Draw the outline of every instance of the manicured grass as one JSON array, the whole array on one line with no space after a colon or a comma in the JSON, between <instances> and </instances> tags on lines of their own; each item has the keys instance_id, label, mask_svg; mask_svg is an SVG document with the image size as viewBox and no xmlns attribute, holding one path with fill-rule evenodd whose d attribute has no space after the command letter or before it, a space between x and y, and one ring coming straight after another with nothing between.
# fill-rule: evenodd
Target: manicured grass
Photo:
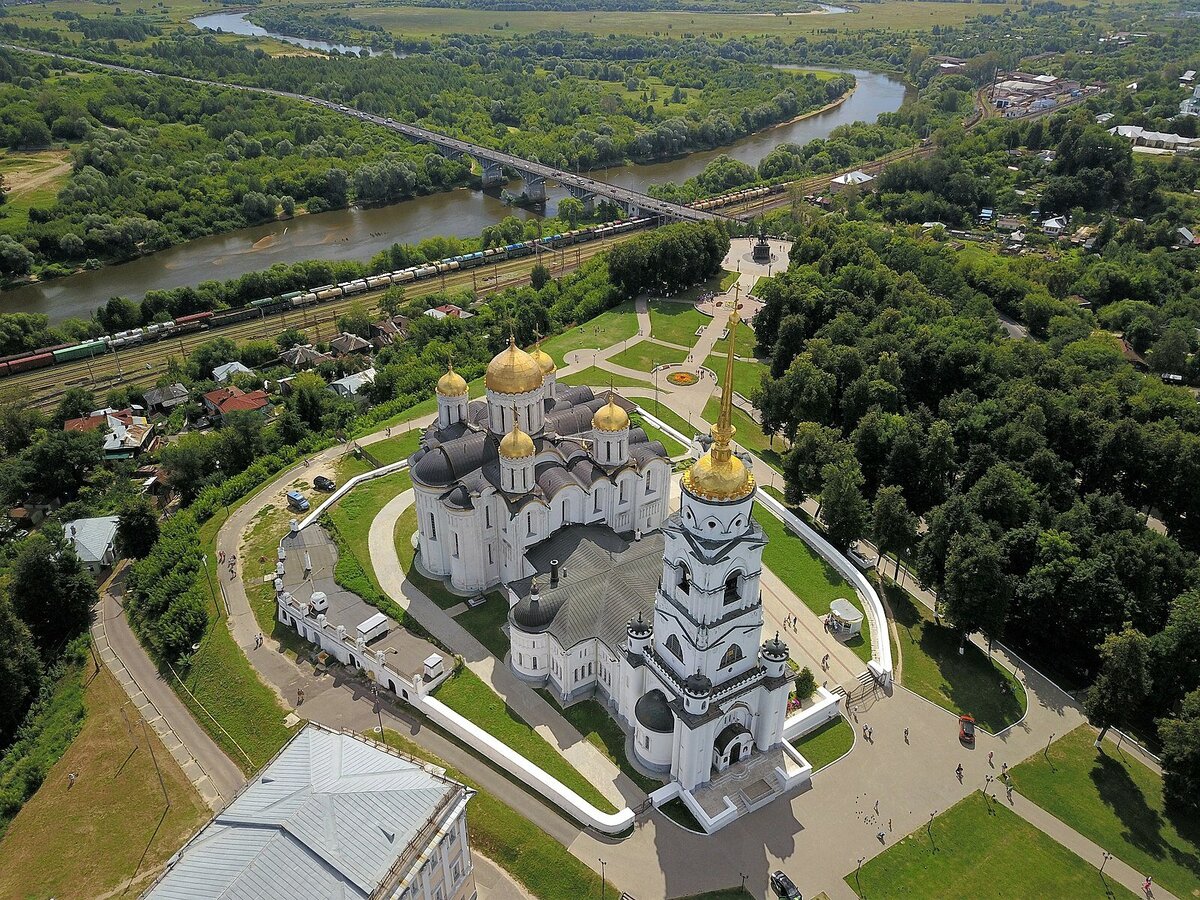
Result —
<instances>
[{"instance_id":1,"label":"manicured grass","mask_svg":"<svg viewBox=\"0 0 1200 900\"><path fill-rule=\"evenodd\" d=\"M1093 747L1096 732L1088 726L1081 726L1055 742L1049 748L1048 759L1041 752L1011 770L1014 786L1021 794L1138 871L1151 874L1156 882L1180 898L1200 895L1200 818L1171 815L1164 810L1161 777L1134 758L1107 742L1098 750Z\"/></svg>"},{"instance_id":2,"label":"manicured grass","mask_svg":"<svg viewBox=\"0 0 1200 900\"><path fill-rule=\"evenodd\" d=\"M83 674L90 679L83 690L78 669L70 673L87 711L81 730L49 773L44 783L10 824L0 844L0 897L101 897L135 876L139 886L127 895L137 896L149 878L209 816L209 811L152 729L145 728L138 712L106 667L96 675L89 659ZM69 784L68 773L78 774L74 787Z\"/></svg>"},{"instance_id":3,"label":"manicured grass","mask_svg":"<svg viewBox=\"0 0 1200 900\"><path fill-rule=\"evenodd\" d=\"M510 644L508 638L501 629L507 623L508 607L504 598L500 593L493 591L487 595L485 603L472 609L468 609L456 616L455 621L466 629L498 659L502 661L509 650Z\"/></svg>"},{"instance_id":4,"label":"manicured grass","mask_svg":"<svg viewBox=\"0 0 1200 900\"><path fill-rule=\"evenodd\" d=\"M635 413L631 418L631 424L635 427L641 427L646 433L648 438L660 441L666 449L669 455L675 456L686 452L687 448L661 430L651 425Z\"/></svg>"},{"instance_id":5,"label":"manicured grass","mask_svg":"<svg viewBox=\"0 0 1200 900\"><path fill-rule=\"evenodd\" d=\"M698 311L692 303L660 299L648 301L651 323L651 336L657 340L688 347L693 347L698 339L696 331L709 325L712 319Z\"/></svg>"},{"instance_id":6,"label":"manicured grass","mask_svg":"<svg viewBox=\"0 0 1200 900\"><path fill-rule=\"evenodd\" d=\"M964 655L959 656L960 635L955 629L937 624L931 612L894 584L889 584L884 590L896 623L902 662L902 682L904 686L934 703L959 715L969 712L984 730L995 733L1017 722L1024 714L1027 702L1024 688L1017 679L973 644L968 643Z\"/></svg>"},{"instance_id":7,"label":"manicured grass","mask_svg":"<svg viewBox=\"0 0 1200 900\"><path fill-rule=\"evenodd\" d=\"M1005 807L1003 802L974 793L935 819L929 831L923 827L904 838L843 880L865 898L918 897L927 900L955 900L965 897L1044 898L1105 897L1105 885L1096 867L1071 852ZM1135 895L1109 880L1110 897L1131 898Z\"/></svg>"},{"instance_id":8,"label":"manicured grass","mask_svg":"<svg viewBox=\"0 0 1200 900\"><path fill-rule=\"evenodd\" d=\"M628 387L632 388L653 389L652 382L632 378L624 375L612 373L604 369L593 366L588 367L558 379L559 383L574 386L590 386L597 389L606 388L610 386L617 388Z\"/></svg>"},{"instance_id":9,"label":"manicured grass","mask_svg":"<svg viewBox=\"0 0 1200 900\"><path fill-rule=\"evenodd\" d=\"M539 688L538 693L590 742L598 748L611 760L644 792L648 794L662 786L662 781L644 775L630 764L625 752L626 734L599 701L593 698L577 702L564 709L550 691Z\"/></svg>"},{"instance_id":10,"label":"manicured grass","mask_svg":"<svg viewBox=\"0 0 1200 900\"><path fill-rule=\"evenodd\" d=\"M754 509L754 517L764 529L768 539L763 555L763 563L790 588L815 615L822 616L828 614L830 601L840 597L845 598L862 612L862 606L856 591L804 541L790 532L771 512L759 506ZM864 615L861 634L844 643L864 662L871 660L870 622Z\"/></svg>"},{"instance_id":11,"label":"manicured grass","mask_svg":"<svg viewBox=\"0 0 1200 900\"><path fill-rule=\"evenodd\" d=\"M686 350L670 347L652 340L642 340L610 358L609 362L615 365L649 373L658 365L683 362L688 354Z\"/></svg>"},{"instance_id":12,"label":"manicured grass","mask_svg":"<svg viewBox=\"0 0 1200 900\"><path fill-rule=\"evenodd\" d=\"M503 700L486 684L468 669L463 668L437 688L435 695L439 700L473 722L516 752L521 754L602 811L612 813L617 808L563 758L561 754L530 726L504 704Z\"/></svg>"},{"instance_id":13,"label":"manicured grass","mask_svg":"<svg viewBox=\"0 0 1200 900\"><path fill-rule=\"evenodd\" d=\"M664 395L656 405L654 399L641 398L637 399L638 404L651 415L677 430L689 440L699 433L707 433L709 427L701 423L691 424L669 407L670 400L668 395Z\"/></svg>"},{"instance_id":14,"label":"manicured grass","mask_svg":"<svg viewBox=\"0 0 1200 900\"><path fill-rule=\"evenodd\" d=\"M740 357L755 358L756 337L752 327L743 321L739 325L735 334L735 355ZM723 339L717 341L714 345L714 353L723 354L727 349L727 340Z\"/></svg>"},{"instance_id":15,"label":"manicured grass","mask_svg":"<svg viewBox=\"0 0 1200 900\"><path fill-rule=\"evenodd\" d=\"M394 537L401 566L408 580L442 609L448 609L465 601L466 598L449 591L442 580L428 578L420 573L412 564L416 552L411 543L412 534L417 531L417 513L415 504L406 509L397 520Z\"/></svg>"},{"instance_id":16,"label":"manicured grass","mask_svg":"<svg viewBox=\"0 0 1200 900\"><path fill-rule=\"evenodd\" d=\"M814 770L818 770L840 758L852 748L854 743L854 729L840 715L791 743L808 761L812 765Z\"/></svg>"},{"instance_id":17,"label":"manicured grass","mask_svg":"<svg viewBox=\"0 0 1200 900\"><path fill-rule=\"evenodd\" d=\"M762 379L769 371L769 366L765 363L735 359L734 364L734 390L749 398L758 387ZM726 356L715 352L705 361L705 366L717 374L718 383L723 385L726 361Z\"/></svg>"},{"instance_id":18,"label":"manicured grass","mask_svg":"<svg viewBox=\"0 0 1200 900\"><path fill-rule=\"evenodd\" d=\"M368 445L364 445L364 449L373 457L384 465L395 463L410 456L417 450L422 429L412 428L402 433Z\"/></svg>"},{"instance_id":19,"label":"manicured grass","mask_svg":"<svg viewBox=\"0 0 1200 900\"><path fill-rule=\"evenodd\" d=\"M553 358L559 366L565 365L564 355L571 350L586 348L606 348L636 335L638 330L637 319L632 302L623 304L565 332L543 342L542 349Z\"/></svg>"},{"instance_id":20,"label":"manicured grass","mask_svg":"<svg viewBox=\"0 0 1200 900\"><path fill-rule=\"evenodd\" d=\"M382 508L389 502L412 487L411 478L406 470L372 479L360 484L351 490L326 512L337 528L339 533L370 574L371 579L378 591L379 586L370 565L369 536L372 523Z\"/></svg>"},{"instance_id":21,"label":"manicured grass","mask_svg":"<svg viewBox=\"0 0 1200 900\"><path fill-rule=\"evenodd\" d=\"M771 444L769 439L763 432L761 426L735 405L732 411L732 420L737 431L734 441L750 451L761 455L763 451L770 449ZM704 421L716 422L720 412L720 400L718 395L714 395L707 401L703 411ZM781 442L776 440L776 444L781 446Z\"/></svg>"}]
</instances>

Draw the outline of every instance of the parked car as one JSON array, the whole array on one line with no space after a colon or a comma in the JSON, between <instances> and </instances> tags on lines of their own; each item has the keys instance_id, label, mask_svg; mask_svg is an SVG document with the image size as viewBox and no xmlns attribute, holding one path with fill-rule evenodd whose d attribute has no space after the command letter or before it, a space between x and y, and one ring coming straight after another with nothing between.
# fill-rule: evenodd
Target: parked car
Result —
<instances>
[{"instance_id":1,"label":"parked car","mask_svg":"<svg viewBox=\"0 0 1200 900\"><path fill-rule=\"evenodd\" d=\"M782 870L778 870L770 876L770 884L777 896L783 900L802 900L801 893L792 880Z\"/></svg>"},{"instance_id":2,"label":"parked car","mask_svg":"<svg viewBox=\"0 0 1200 900\"><path fill-rule=\"evenodd\" d=\"M965 714L960 717L959 722L959 738L962 743L973 745L975 742L975 720L971 715Z\"/></svg>"},{"instance_id":3,"label":"parked car","mask_svg":"<svg viewBox=\"0 0 1200 900\"><path fill-rule=\"evenodd\" d=\"M320 490L330 492L334 490L336 486L334 481L324 475L318 476L313 481L314 487Z\"/></svg>"},{"instance_id":4,"label":"parked car","mask_svg":"<svg viewBox=\"0 0 1200 900\"><path fill-rule=\"evenodd\" d=\"M286 496L289 507L295 511L304 512L309 510L309 503L305 497L298 491L288 491Z\"/></svg>"}]
</instances>

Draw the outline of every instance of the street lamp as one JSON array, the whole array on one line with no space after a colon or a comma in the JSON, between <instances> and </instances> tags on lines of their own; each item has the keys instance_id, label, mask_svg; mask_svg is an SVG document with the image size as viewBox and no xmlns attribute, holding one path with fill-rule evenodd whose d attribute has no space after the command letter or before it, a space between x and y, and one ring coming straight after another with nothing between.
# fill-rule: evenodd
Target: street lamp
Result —
<instances>
[{"instance_id":1,"label":"street lamp","mask_svg":"<svg viewBox=\"0 0 1200 900\"><path fill-rule=\"evenodd\" d=\"M858 889L857 892L861 898L862 893L861 884L859 879L859 875L862 865L865 860L864 855L857 858L857 866L855 874L856 884Z\"/></svg>"},{"instance_id":2,"label":"street lamp","mask_svg":"<svg viewBox=\"0 0 1200 900\"><path fill-rule=\"evenodd\" d=\"M602 859L598 859L601 865L602 873L601 900L604 900L606 891L606 884L605 873L606 861Z\"/></svg>"},{"instance_id":3,"label":"street lamp","mask_svg":"<svg viewBox=\"0 0 1200 900\"><path fill-rule=\"evenodd\" d=\"M1053 740L1056 734L1051 733L1047 741L1046 746L1044 750L1044 757L1048 762L1048 753L1049 747Z\"/></svg>"},{"instance_id":4,"label":"street lamp","mask_svg":"<svg viewBox=\"0 0 1200 900\"><path fill-rule=\"evenodd\" d=\"M380 685L376 680L372 685L372 693L374 697L378 721L379 732L381 743L384 739L384 732L381 711L381 704Z\"/></svg>"},{"instance_id":5,"label":"street lamp","mask_svg":"<svg viewBox=\"0 0 1200 900\"><path fill-rule=\"evenodd\" d=\"M1100 868L1100 874L1103 875L1104 870L1106 863L1114 856L1106 851L1102 855L1102 864Z\"/></svg>"}]
</instances>

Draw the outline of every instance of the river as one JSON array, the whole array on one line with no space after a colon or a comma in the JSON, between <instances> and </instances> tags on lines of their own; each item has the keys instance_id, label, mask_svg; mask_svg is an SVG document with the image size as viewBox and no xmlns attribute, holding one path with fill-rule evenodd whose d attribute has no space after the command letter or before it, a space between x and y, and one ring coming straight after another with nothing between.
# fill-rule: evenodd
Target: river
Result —
<instances>
[{"instance_id":1,"label":"river","mask_svg":"<svg viewBox=\"0 0 1200 900\"><path fill-rule=\"evenodd\" d=\"M17 288L0 294L0 311L47 314L53 323L69 317L87 317L114 295L139 300L147 291L196 284L209 279L224 280L274 265L311 259L364 260L395 243L413 243L435 235L475 236L508 214L528 218L535 213L506 205L495 191L487 193L463 188L377 208L336 210L200 238L126 263ZM593 172L597 177L625 187L645 190L650 184L684 180L700 172L709 161L724 153L754 166L779 143L802 143L827 136L836 126L856 121L874 121L880 114L897 110L906 97L906 84L887 75L848 69L857 77L857 87L846 101L830 110L750 135L728 146L659 163L613 167ZM552 214L565 191L549 188L547 212ZM507 189L519 194L521 182L509 182Z\"/></svg>"}]
</instances>

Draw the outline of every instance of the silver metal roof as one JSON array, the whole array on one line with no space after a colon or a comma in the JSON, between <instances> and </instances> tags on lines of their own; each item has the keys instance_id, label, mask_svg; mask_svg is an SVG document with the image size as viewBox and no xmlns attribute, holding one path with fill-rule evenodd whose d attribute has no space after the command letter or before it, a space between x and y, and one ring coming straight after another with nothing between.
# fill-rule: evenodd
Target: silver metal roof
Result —
<instances>
[{"instance_id":1,"label":"silver metal roof","mask_svg":"<svg viewBox=\"0 0 1200 900\"><path fill-rule=\"evenodd\" d=\"M144 897L150 900L278 900L369 897L424 826L462 786L429 770L359 739L311 724L305 726L267 767L178 854L165 873Z\"/></svg>"}]
</instances>

